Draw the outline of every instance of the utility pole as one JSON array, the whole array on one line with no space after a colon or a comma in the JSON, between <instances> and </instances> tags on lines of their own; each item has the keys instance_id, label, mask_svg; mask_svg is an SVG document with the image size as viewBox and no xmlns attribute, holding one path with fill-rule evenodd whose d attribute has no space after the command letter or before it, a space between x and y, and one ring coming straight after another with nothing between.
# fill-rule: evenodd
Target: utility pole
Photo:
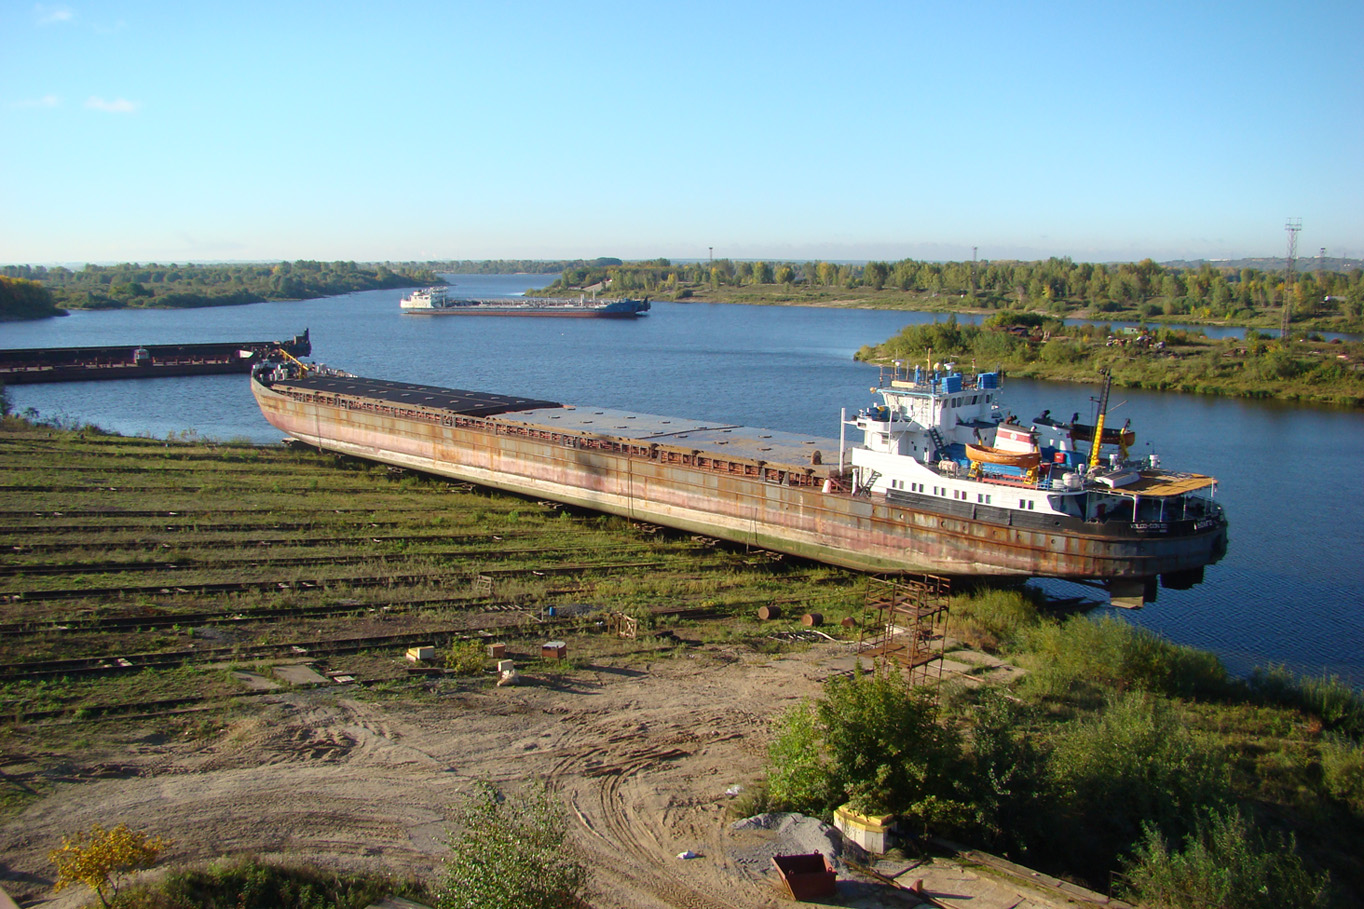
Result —
<instances>
[{"instance_id":1,"label":"utility pole","mask_svg":"<svg viewBox=\"0 0 1364 909\"><path fill-rule=\"evenodd\" d=\"M1301 229L1301 218L1289 218L1285 226L1288 236L1288 246L1281 332L1281 340L1286 342L1289 338L1290 330L1292 287L1296 261L1296 257L1298 233Z\"/></svg>"},{"instance_id":2,"label":"utility pole","mask_svg":"<svg viewBox=\"0 0 1364 909\"><path fill-rule=\"evenodd\" d=\"M970 277L970 290L972 298L976 297L977 289L976 277L977 273L978 247L973 246L973 256Z\"/></svg>"}]
</instances>

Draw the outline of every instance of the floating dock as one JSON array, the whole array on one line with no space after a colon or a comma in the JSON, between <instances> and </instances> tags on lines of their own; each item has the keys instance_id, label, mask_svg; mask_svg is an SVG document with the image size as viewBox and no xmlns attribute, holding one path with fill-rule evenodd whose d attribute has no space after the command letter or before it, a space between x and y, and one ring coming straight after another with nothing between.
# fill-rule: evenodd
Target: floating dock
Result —
<instances>
[{"instance_id":1,"label":"floating dock","mask_svg":"<svg viewBox=\"0 0 1364 909\"><path fill-rule=\"evenodd\" d=\"M53 382L245 373L269 354L280 348L297 357L311 355L310 333L306 330L288 341L217 342L167 345L126 345L95 347L0 349L0 384L9 385Z\"/></svg>"}]
</instances>

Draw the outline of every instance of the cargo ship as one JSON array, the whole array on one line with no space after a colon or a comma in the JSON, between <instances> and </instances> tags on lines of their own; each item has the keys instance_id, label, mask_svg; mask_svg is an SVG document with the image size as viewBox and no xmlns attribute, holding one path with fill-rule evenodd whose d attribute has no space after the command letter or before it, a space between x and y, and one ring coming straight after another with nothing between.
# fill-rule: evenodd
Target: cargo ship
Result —
<instances>
[{"instance_id":1,"label":"cargo ship","mask_svg":"<svg viewBox=\"0 0 1364 909\"><path fill-rule=\"evenodd\" d=\"M173 344L122 345L95 347L0 349L0 385L74 381L246 373L267 356L281 349L296 357L311 355L310 333L306 330L288 341L256 341Z\"/></svg>"},{"instance_id":2,"label":"cargo ship","mask_svg":"<svg viewBox=\"0 0 1364 909\"><path fill-rule=\"evenodd\" d=\"M561 317L594 318L631 318L644 315L652 308L648 299L625 298L602 300L584 295L576 299L564 298L521 297L502 299L480 299L452 297L447 288L438 286L420 289L399 301L403 313L434 315Z\"/></svg>"},{"instance_id":3,"label":"cargo ship","mask_svg":"<svg viewBox=\"0 0 1364 909\"><path fill-rule=\"evenodd\" d=\"M1188 588L1226 551L1227 523L1212 476L1163 470L1155 454L1137 462L1126 455L1131 430L1104 434L1102 415L1095 427L1041 417L1025 426L1003 412L998 372L966 376L951 370L884 370L876 389L881 403L840 419L838 438L820 438L726 423L563 404L552 401L363 378L284 358L255 368L250 386L265 418L289 437L319 448L870 572L1060 578L1104 586L1115 606L1138 606L1155 598L1157 586Z\"/></svg>"}]
</instances>

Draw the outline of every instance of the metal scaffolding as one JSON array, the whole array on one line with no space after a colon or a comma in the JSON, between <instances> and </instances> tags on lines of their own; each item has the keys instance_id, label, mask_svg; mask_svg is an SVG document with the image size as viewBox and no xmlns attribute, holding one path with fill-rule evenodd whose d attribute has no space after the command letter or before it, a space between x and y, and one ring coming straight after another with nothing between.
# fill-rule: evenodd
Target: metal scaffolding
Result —
<instances>
[{"instance_id":1,"label":"metal scaffolding","mask_svg":"<svg viewBox=\"0 0 1364 909\"><path fill-rule=\"evenodd\" d=\"M876 672L903 671L911 687L941 681L946 630L950 601L950 582L948 578L932 575L898 577L869 577L858 653L869 657Z\"/></svg>"}]
</instances>

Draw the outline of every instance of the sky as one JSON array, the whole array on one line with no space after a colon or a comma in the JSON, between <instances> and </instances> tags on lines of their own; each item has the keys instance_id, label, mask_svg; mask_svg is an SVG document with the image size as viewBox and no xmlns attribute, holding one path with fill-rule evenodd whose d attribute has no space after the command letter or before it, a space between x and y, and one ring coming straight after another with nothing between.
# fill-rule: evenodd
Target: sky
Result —
<instances>
[{"instance_id":1,"label":"sky","mask_svg":"<svg viewBox=\"0 0 1364 909\"><path fill-rule=\"evenodd\" d=\"M1287 220L1301 218L1298 255L1364 256L1364 1L1307 2L880 2L518 2L291 0L50 2L0 1L0 264L318 259L368 261L516 258L954 259L1071 258L1079 261L1284 256Z\"/></svg>"}]
</instances>

